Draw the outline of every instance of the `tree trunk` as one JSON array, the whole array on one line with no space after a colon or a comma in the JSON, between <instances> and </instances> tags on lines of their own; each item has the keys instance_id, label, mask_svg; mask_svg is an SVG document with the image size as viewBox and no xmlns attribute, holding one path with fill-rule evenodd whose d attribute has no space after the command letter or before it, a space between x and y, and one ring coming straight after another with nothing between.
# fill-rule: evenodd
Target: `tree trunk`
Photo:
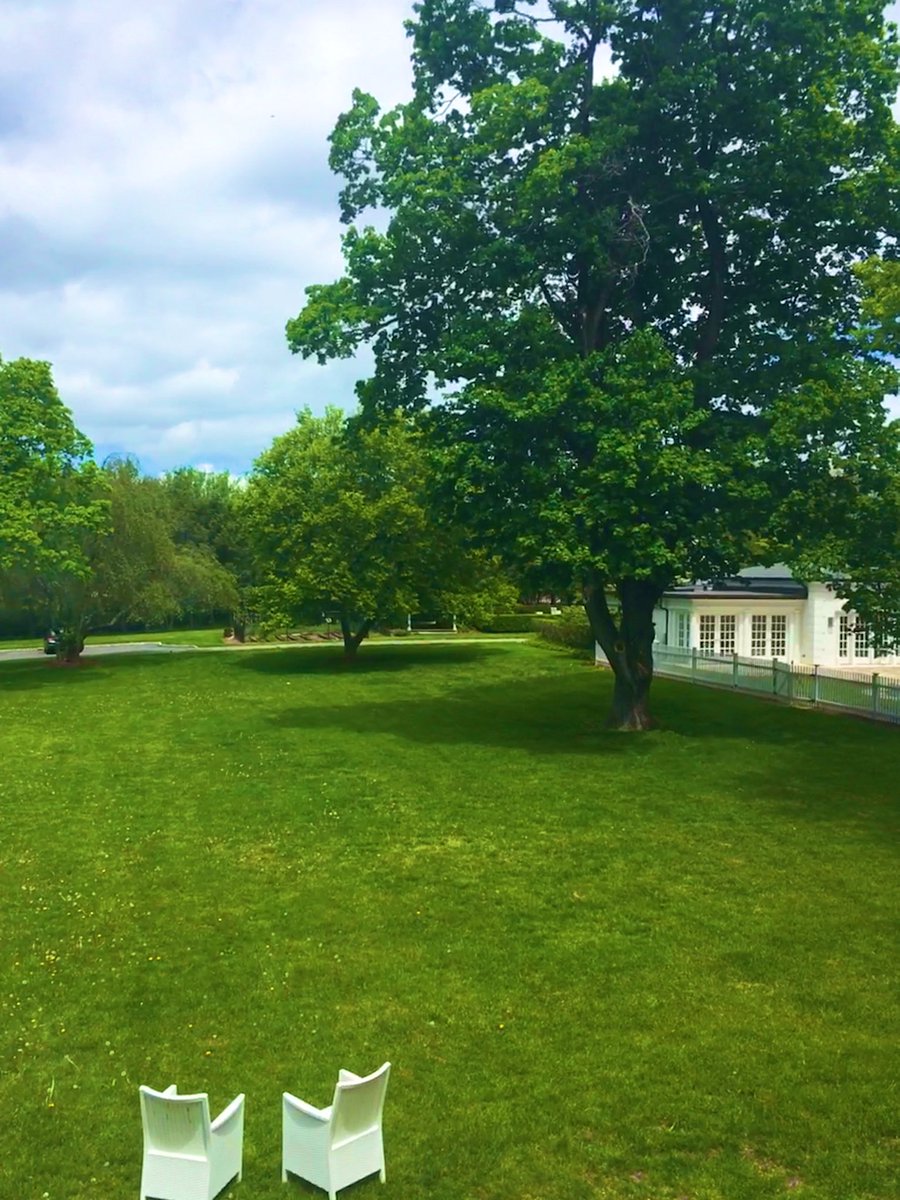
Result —
<instances>
[{"instance_id":1,"label":"tree trunk","mask_svg":"<svg viewBox=\"0 0 900 1200\"><path fill-rule=\"evenodd\" d=\"M344 661L349 664L355 661L359 646L368 634L372 624L372 620L364 620L357 631L353 631L350 616L342 611L340 616L340 620L344 649Z\"/></svg>"},{"instance_id":2,"label":"tree trunk","mask_svg":"<svg viewBox=\"0 0 900 1200\"><path fill-rule=\"evenodd\" d=\"M76 628L63 628L59 633L57 660L67 664L77 663L84 648L85 640L83 632Z\"/></svg>"},{"instance_id":3,"label":"tree trunk","mask_svg":"<svg viewBox=\"0 0 900 1200\"><path fill-rule=\"evenodd\" d=\"M654 632L652 613L663 591L658 585L646 580L623 579L616 586L620 607L615 616L610 609L603 580L595 581L585 589L585 607L595 639L599 642L614 673L613 701L608 723L609 727L629 731L647 730L655 726L649 710L649 693L653 675L652 647Z\"/></svg>"}]
</instances>

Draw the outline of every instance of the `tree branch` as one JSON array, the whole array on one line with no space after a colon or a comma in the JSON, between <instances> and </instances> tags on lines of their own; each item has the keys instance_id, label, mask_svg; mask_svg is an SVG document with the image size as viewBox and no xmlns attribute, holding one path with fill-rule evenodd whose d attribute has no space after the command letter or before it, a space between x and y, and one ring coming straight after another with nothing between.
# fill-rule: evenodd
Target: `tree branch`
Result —
<instances>
[{"instance_id":1,"label":"tree branch","mask_svg":"<svg viewBox=\"0 0 900 1200\"><path fill-rule=\"evenodd\" d=\"M694 361L699 365L711 361L717 346L725 313L725 282L727 274L727 261L725 241L717 211L706 197L701 196L696 200L709 258L709 281L707 291L707 316L700 329Z\"/></svg>"}]
</instances>

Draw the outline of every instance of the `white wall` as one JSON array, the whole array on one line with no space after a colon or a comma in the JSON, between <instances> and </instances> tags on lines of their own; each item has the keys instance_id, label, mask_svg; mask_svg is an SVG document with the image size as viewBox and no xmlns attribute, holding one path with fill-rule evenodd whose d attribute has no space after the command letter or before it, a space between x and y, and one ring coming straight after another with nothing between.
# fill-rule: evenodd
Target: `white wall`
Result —
<instances>
[{"instance_id":1,"label":"white wall","mask_svg":"<svg viewBox=\"0 0 900 1200\"><path fill-rule=\"evenodd\" d=\"M756 614L770 616L777 614L786 616L786 649L784 657L786 661L806 661L804 654L806 639L804 624L804 601L798 599L708 598L700 596L665 599L663 604L669 611L669 638L665 643L665 612L662 608L655 613L657 640L660 644L676 645L677 612L689 611L691 615L690 647L700 648L700 614L708 614L716 616L726 615L735 616L735 652L740 656L751 657L751 617Z\"/></svg>"},{"instance_id":2,"label":"white wall","mask_svg":"<svg viewBox=\"0 0 900 1200\"><path fill-rule=\"evenodd\" d=\"M856 640L852 632L848 639L847 654L844 658L839 655L839 637L841 616L849 615L851 626L855 619L854 614L846 614L843 601L824 583L809 584L809 606L813 661L822 666L835 667L861 666L876 670L879 664L887 666L900 663L900 654L880 655L876 658L870 647L868 654L856 654Z\"/></svg>"},{"instance_id":3,"label":"white wall","mask_svg":"<svg viewBox=\"0 0 900 1200\"><path fill-rule=\"evenodd\" d=\"M787 639L785 661L826 668L866 667L877 670L879 665L892 666L900 663L900 653L876 658L871 651L865 656L856 654L855 638L850 634L847 657L839 657L840 617L844 615L843 602L823 583L808 584L808 599L707 598L700 594L667 598L654 610L655 644L677 646L677 613L690 614L690 648L700 648L700 614L733 615L735 619L735 652L742 657L751 657L751 618L754 614L771 616L777 614L786 615ZM599 644L596 649L597 661L606 661Z\"/></svg>"}]
</instances>

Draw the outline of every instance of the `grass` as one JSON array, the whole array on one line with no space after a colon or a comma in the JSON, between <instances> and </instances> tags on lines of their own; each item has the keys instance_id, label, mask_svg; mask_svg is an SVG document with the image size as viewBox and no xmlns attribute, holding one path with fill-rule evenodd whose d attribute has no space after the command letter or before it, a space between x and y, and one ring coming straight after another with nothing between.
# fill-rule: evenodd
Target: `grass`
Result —
<instances>
[{"instance_id":1,"label":"grass","mask_svg":"<svg viewBox=\"0 0 900 1200\"><path fill-rule=\"evenodd\" d=\"M288 1089L320 1105L328 1102L339 1065L367 1072L389 1057L394 1065L385 1114L388 1183L362 1182L348 1196L497 1200L751 1200L795 1194L807 1200L885 1200L896 1192L896 820L900 744L895 730L659 680L653 690L663 730L638 737L602 731L610 679L555 650L519 644L367 645L355 670L342 670L338 647L96 659L69 671L42 660L0 665L3 719L0 729L0 1195L78 1200L135 1196L142 1157L137 1084L209 1091L216 1112L239 1090L247 1093L244 1181L224 1193L263 1199L322 1195L280 1175L280 1091Z\"/></svg>"}]
</instances>

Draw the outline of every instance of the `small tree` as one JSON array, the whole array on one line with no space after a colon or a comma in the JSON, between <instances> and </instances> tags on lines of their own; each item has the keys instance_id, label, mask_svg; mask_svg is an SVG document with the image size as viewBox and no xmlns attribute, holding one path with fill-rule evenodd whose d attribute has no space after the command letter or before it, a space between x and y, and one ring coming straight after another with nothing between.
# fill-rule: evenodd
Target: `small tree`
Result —
<instances>
[{"instance_id":1,"label":"small tree","mask_svg":"<svg viewBox=\"0 0 900 1200\"><path fill-rule=\"evenodd\" d=\"M312 605L338 614L346 657L351 660L376 621L455 602L452 590L470 577L473 583L480 565L482 578L487 574L484 564L466 560L457 533L441 525L433 508L431 464L423 436L397 414L373 428L346 419L338 409L328 409L321 418L304 409L293 429L278 438L257 461L244 495L246 520L264 580L260 595L269 612L286 621L299 610Z\"/></svg>"}]
</instances>

